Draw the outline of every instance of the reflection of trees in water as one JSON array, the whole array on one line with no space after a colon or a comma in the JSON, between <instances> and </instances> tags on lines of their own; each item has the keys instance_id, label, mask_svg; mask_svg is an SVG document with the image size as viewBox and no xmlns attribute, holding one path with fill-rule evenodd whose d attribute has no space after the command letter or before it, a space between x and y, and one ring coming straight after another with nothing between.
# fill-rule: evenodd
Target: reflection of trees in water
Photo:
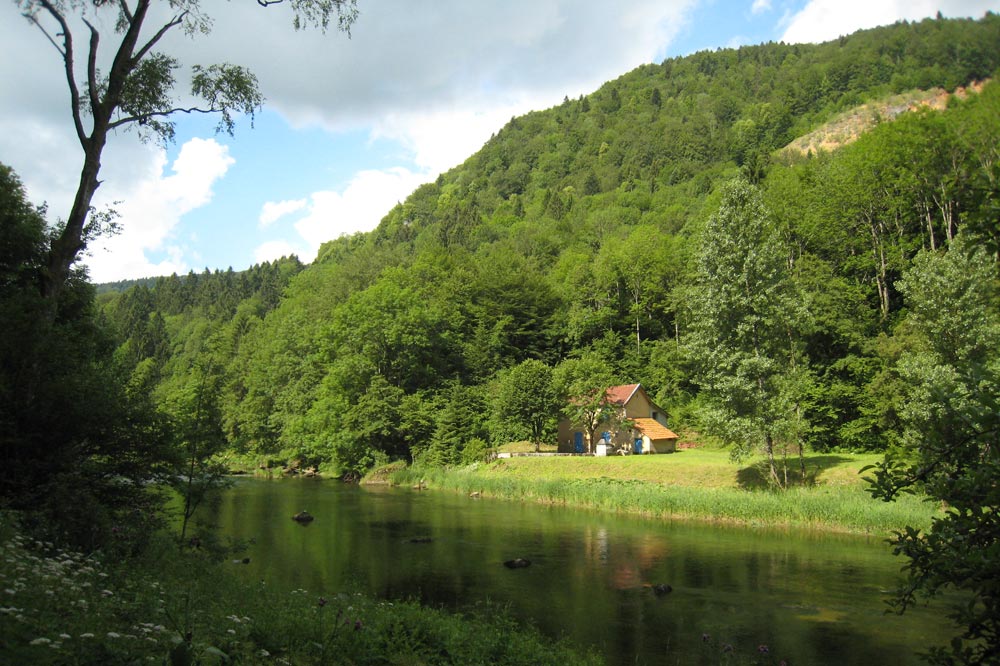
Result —
<instances>
[{"instance_id":1,"label":"reflection of trees in water","mask_svg":"<svg viewBox=\"0 0 1000 666\"><path fill-rule=\"evenodd\" d=\"M463 611L501 607L551 636L566 635L579 644L596 646L613 663L718 663L721 643L733 644L752 660L758 644L768 644L776 661L817 664L922 663L905 660L910 647L942 632L933 617L885 618L879 589L890 587L898 575L897 565L878 540L775 530L746 530L704 525L675 524L516 502L471 500L451 494L379 489L375 491L328 482L284 481L241 482L225 496L214 519L223 533L257 540L248 553L252 563L238 570L255 583L264 578L269 586L308 590L310 594L327 595L358 590L385 598L413 598L432 606ZM304 508L317 518L306 531L288 518ZM533 561L529 568L510 570L501 563L520 556ZM672 594L659 596L649 587L661 582L673 586ZM837 647L814 641L817 636L837 637ZM412 542L415 536L432 538L430 542ZM711 635L711 643L702 643L702 633Z\"/></svg>"}]
</instances>

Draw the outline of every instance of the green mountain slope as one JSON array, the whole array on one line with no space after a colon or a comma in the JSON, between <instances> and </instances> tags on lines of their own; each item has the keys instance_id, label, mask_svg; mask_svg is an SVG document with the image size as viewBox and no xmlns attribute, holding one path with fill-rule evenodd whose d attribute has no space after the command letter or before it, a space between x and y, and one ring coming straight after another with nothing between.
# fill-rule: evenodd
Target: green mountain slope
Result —
<instances>
[{"instance_id":1,"label":"green mountain slope","mask_svg":"<svg viewBox=\"0 0 1000 666\"><path fill-rule=\"evenodd\" d=\"M822 45L770 44L700 53L638 68L587 96L513 119L465 163L420 188L387 215L375 231L327 242L315 263L293 276L275 308L237 304L215 313L193 307L172 310L165 322L170 352L143 371L165 409L209 371L215 376L218 448L330 463L341 472L358 473L381 459L415 457L439 465L477 458L488 443L524 436L516 425L494 418L492 387L512 365L536 358L554 367L560 387L640 380L671 415L673 426L713 430L705 415L711 371L689 343L704 312L703 228L720 203L720 186L740 175L758 192L767 208L768 235L786 256L787 280L799 306L785 313L786 353L779 363L804 371L784 397L797 420L783 431L781 445L881 449L901 441L900 384L893 363L907 339L905 302L895 286L921 248L943 248L964 228L982 244L995 243L997 95L994 84L943 110L904 114L835 152L811 158L775 152L851 109L915 89L950 91L993 76L1000 63L1000 17L989 14L981 20L931 20L868 30ZM151 289L155 311L167 291L163 280Z\"/></svg>"}]
</instances>

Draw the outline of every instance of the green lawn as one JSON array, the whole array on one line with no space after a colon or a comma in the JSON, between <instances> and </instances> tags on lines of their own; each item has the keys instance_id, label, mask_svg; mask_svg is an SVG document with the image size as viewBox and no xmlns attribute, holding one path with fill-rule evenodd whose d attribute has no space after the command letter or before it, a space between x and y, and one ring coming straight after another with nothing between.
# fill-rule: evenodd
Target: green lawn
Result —
<instances>
[{"instance_id":1,"label":"green lawn","mask_svg":"<svg viewBox=\"0 0 1000 666\"><path fill-rule=\"evenodd\" d=\"M760 488L766 485L766 478L762 474L762 459L737 464L730 459L728 451L709 448L692 448L669 454L596 457L581 456L539 457L518 457L500 460L479 468L480 473L511 475L525 478L548 479L572 479L605 478L625 480L636 480L668 485L691 486L702 488ZM790 485L814 485L848 487L862 487L864 483L859 472L862 467L875 463L882 457L876 454L837 453L833 454L808 454L805 458L805 484L799 469L798 458L787 458Z\"/></svg>"}]
</instances>

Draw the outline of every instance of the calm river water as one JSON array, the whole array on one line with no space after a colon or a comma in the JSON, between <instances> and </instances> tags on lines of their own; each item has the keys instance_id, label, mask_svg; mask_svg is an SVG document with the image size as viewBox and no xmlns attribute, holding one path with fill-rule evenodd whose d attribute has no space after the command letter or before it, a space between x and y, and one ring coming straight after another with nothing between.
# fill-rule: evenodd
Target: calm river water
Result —
<instances>
[{"instance_id":1,"label":"calm river water","mask_svg":"<svg viewBox=\"0 0 1000 666\"><path fill-rule=\"evenodd\" d=\"M922 608L903 617L884 613L886 592L898 581L900 564L881 539L781 530L722 527L639 519L572 509L384 487L360 487L328 481L302 480L263 481L246 479L226 491L211 517L225 535L254 541L245 575L274 585L305 589L317 595L356 590L387 599L415 599L432 606L462 611L497 603L550 636L565 636L578 645L594 647L612 664L726 664L729 650L748 658L767 646L769 663L825 665L920 664L913 647L945 642L949 628L942 615ZM531 567L510 570L501 563L518 556L532 561ZM307 527L296 524L290 517L303 509L316 517ZM658 597L649 586L668 583L674 591Z\"/></svg>"}]
</instances>

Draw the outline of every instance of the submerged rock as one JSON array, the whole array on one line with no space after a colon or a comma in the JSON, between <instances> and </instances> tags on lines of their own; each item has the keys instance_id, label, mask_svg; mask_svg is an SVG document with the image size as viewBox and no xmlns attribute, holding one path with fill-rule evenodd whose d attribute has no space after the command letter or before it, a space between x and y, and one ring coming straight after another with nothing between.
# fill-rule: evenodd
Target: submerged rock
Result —
<instances>
[{"instance_id":1,"label":"submerged rock","mask_svg":"<svg viewBox=\"0 0 1000 666\"><path fill-rule=\"evenodd\" d=\"M524 558L514 558L516 559L508 560L503 562L504 566L511 569L525 568L531 565L531 561Z\"/></svg>"},{"instance_id":2,"label":"submerged rock","mask_svg":"<svg viewBox=\"0 0 1000 666\"><path fill-rule=\"evenodd\" d=\"M292 517L293 520L301 524L307 524L313 521L314 517L306 511L301 511Z\"/></svg>"}]
</instances>

